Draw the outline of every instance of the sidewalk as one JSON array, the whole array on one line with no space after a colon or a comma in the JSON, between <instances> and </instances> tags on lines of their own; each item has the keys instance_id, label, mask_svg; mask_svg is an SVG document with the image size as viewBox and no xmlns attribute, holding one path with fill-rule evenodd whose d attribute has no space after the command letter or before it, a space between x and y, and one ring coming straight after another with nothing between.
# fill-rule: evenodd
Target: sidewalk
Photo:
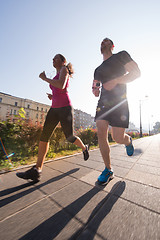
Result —
<instances>
[{"instance_id":1,"label":"sidewalk","mask_svg":"<svg viewBox=\"0 0 160 240\"><path fill-rule=\"evenodd\" d=\"M8 240L26 239L27 240L49 240L54 239L63 240L73 239L84 240L88 240L92 239L97 240L105 239L110 240L160 240L160 134L153 136L144 138L133 141L135 148L135 154L131 157L127 157L124 146L116 145L111 147L111 156L112 166L116 177L104 187L97 185L96 181L104 166L99 149L90 151L90 159L85 162L81 153L79 154L61 159L52 161L45 163L41 181L33 185L32 183L16 177L15 171L0 175L0 207L0 233L1 239Z\"/></svg>"}]
</instances>

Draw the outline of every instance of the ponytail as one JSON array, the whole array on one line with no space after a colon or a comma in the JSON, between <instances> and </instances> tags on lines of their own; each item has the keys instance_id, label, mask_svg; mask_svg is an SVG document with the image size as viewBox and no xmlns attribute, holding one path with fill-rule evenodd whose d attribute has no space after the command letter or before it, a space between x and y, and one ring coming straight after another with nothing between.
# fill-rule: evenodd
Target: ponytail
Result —
<instances>
[{"instance_id":1,"label":"ponytail","mask_svg":"<svg viewBox=\"0 0 160 240\"><path fill-rule=\"evenodd\" d=\"M73 67L71 63L68 63L66 66L67 69L70 76L71 78L74 73Z\"/></svg>"},{"instance_id":2,"label":"ponytail","mask_svg":"<svg viewBox=\"0 0 160 240\"><path fill-rule=\"evenodd\" d=\"M73 67L71 63L68 63L66 66L68 72L70 76L71 78L74 72ZM62 61L62 62L66 63L67 62L65 58L62 54L58 54L60 58Z\"/></svg>"}]
</instances>

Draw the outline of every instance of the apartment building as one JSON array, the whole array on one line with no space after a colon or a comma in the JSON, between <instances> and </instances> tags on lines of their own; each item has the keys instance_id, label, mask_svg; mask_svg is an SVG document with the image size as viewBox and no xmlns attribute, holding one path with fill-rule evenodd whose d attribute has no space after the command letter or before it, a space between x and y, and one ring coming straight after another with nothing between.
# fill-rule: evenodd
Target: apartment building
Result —
<instances>
[{"instance_id":1,"label":"apartment building","mask_svg":"<svg viewBox=\"0 0 160 240\"><path fill-rule=\"evenodd\" d=\"M74 128L77 129L81 128L85 129L89 127L96 128L96 125L94 121L94 117L93 117L89 114L80 110L76 109L74 109Z\"/></svg>"},{"instance_id":2,"label":"apartment building","mask_svg":"<svg viewBox=\"0 0 160 240\"><path fill-rule=\"evenodd\" d=\"M43 124L45 120L45 118L50 107L49 105L44 104L40 103L27 99L25 99L17 97L4 93L0 92L0 118L2 121L5 120L9 115L14 121L15 115L17 115L20 108L23 108L25 111L26 115L26 119L28 119L32 120L34 124L38 123Z\"/></svg>"},{"instance_id":3,"label":"apartment building","mask_svg":"<svg viewBox=\"0 0 160 240\"><path fill-rule=\"evenodd\" d=\"M47 113L50 108L50 105L48 105L37 102L27 99L25 99L17 97L4 93L0 92L0 120L4 121L9 115L14 121L15 115L17 115L19 110L22 108L25 110L26 115L26 119L30 119L33 123L37 124L38 123L43 124L45 120ZM74 109L74 128L77 129L81 128L85 129L89 127L95 127L94 119L91 115L84 112L80 110Z\"/></svg>"}]
</instances>

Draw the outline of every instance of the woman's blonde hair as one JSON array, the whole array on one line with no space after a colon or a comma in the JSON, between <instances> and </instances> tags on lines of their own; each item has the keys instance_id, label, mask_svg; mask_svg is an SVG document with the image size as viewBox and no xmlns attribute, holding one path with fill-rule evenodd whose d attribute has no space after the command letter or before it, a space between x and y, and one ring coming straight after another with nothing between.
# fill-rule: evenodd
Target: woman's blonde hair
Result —
<instances>
[{"instance_id":1,"label":"woman's blonde hair","mask_svg":"<svg viewBox=\"0 0 160 240\"><path fill-rule=\"evenodd\" d=\"M68 63L66 66L67 69L70 76L71 76L71 78L74 73L73 67L71 63ZM67 63L66 59L62 54L58 54L63 63Z\"/></svg>"}]
</instances>

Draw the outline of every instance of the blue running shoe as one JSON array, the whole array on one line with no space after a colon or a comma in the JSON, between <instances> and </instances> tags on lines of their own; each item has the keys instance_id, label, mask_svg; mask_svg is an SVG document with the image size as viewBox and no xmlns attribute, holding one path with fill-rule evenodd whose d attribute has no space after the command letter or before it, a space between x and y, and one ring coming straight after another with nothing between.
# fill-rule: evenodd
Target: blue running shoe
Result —
<instances>
[{"instance_id":1,"label":"blue running shoe","mask_svg":"<svg viewBox=\"0 0 160 240\"><path fill-rule=\"evenodd\" d=\"M134 148L132 143L132 139L130 136L130 140L131 142L128 146L124 146L126 147L126 151L128 156L132 156L134 152Z\"/></svg>"},{"instance_id":2,"label":"blue running shoe","mask_svg":"<svg viewBox=\"0 0 160 240\"><path fill-rule=\"evenodd\" d=\"M100 184L106 183L107 184L112 178L113 180L114 174L112 170L108 170L106 167L104 170L98 178L99 185Z\"/></svg>"}]
</instances>

